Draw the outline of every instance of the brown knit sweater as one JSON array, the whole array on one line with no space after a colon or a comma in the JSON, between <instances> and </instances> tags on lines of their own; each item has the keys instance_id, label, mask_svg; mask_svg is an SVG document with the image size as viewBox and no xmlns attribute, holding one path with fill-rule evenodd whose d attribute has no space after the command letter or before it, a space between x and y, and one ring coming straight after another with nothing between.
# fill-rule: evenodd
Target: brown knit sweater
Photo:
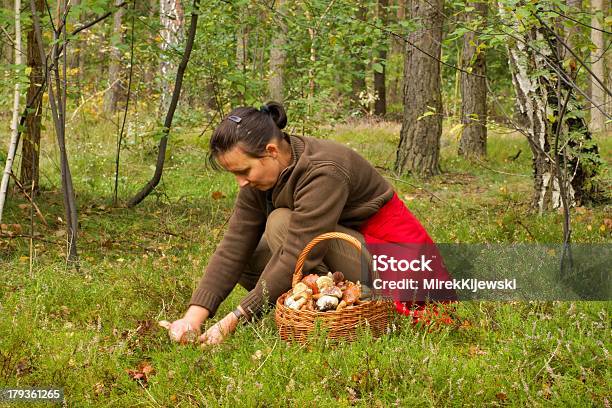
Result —
<instances>
[{"instance_id":1,"label":"brown knit sweater","mask_svg":"<svg viewBox=\"0 0 612 408\"><path fill-rule=\"evenodd\" d=\"M292 211L287 238L281 249L272 255L257 284L240 303L250 318L257 315L266 299L273 305L279 296L291 288L291 280L298 255L308 242L316 236L334 230L337 224L356 229L393 197L393 188L366 160L351 149L335 142L307 137L285 135L292 148L292 162L281 174L271 193L273 208L288 208ZM266 192L246 186L240 190L224 237L214 253L198 286L192 296L190 304L203 306L210 311L210 317L214 316L220 303L229 295L239 280L247 261L254 251L265 229L267 214L271 209L266 199ZM311 251L303 269L305 274L321 263L327 249L326 243L322 242Z\"/></svg>"}]
</instances>

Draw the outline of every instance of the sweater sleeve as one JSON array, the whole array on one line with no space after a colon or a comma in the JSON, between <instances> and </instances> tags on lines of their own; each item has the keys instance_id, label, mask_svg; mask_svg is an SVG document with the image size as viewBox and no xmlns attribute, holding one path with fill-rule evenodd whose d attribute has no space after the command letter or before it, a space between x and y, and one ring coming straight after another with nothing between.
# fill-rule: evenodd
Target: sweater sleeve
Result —
<instances>
[{"instance_id":1,"label":"sweater sleeve","mask_svg":"<svg viewBox=\"0 0 612 408\"><path fill-rule=\"evenodd\" d=\"M322 165L311 171L300 183L294 191L294 206L289 223L288 234L282 247L274 254L264 270L255 288L242 300L240 304L247 314L249 319L259 314L266 301L271 304L275 303L278 297L291 288L292 277L297 259L303 248L315 237L323 233L334 231L347 200L349 189L347 175L335 166L331 165ZM327 250L327 242L324 241L314 247L307 258L303 269L305 273L320 264Z\"/></svg>"},{"instance_id":2,"label":"sweater sleeve","mask_svg":"<svg viewBox=\"0 0 612 408\"><path fill-rule=\"evenodd\" d=\"M266 221L266 215L257 201L256 192L251 189L243 188L239 192L227 230L211 258L205 272L191 298L190 305L197 305L207 308L210 313L209 318L214 316L220 304L231 292L238 282L248 260L254 251L262 235Z\"/></svg>"}]
</instances>

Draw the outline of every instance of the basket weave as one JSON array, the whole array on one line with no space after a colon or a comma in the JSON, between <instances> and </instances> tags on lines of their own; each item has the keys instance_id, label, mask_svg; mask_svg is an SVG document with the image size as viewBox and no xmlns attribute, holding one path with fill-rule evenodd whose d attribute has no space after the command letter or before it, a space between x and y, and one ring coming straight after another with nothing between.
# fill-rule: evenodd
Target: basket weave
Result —
<instances>
[{"instance_id":1,"label":"basket weave","mask_svg":"<svg viewBox=\"0 0 612 408\"><path fill-rule=\"evenodd\" d=\"M291 290L277 298L275 316L275 321L281 338L287 342L296 341L303 344L307 341L309 334L315 330L316 321L320 321L321 328L326 329L328 339L342 339L350 341L356 338L358 327L365 327L370 329L373 336L378 337L386 332L390 314L393 309L393 303L385 300L372 300L364 301L356 305L352 305L338 311L328 311L324 312L292 309L284 305L285 299L291 292ZM350 243L361 253L361 243L353 237L347 234L336 232L332 232L317 236L303 249L297 260L292 282L292 288L301 281L304 262L311 249L320 242L331 239L341 239Z\"/></svg>"}]
</instances>

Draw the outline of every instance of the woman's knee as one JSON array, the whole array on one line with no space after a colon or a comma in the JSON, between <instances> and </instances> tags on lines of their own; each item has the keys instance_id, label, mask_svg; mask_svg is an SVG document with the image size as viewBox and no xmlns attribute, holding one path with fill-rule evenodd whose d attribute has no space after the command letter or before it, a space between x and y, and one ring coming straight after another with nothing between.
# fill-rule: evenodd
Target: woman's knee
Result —
<instances>
[{"instance_id":1,"label":"woman's knee","mask_svg":"<svg viewBox=\"0 0 612 408\"><path fill-rule=\"evenodd\" d=\"M266 226L264 234L266 240L271 247L271 248L282 242L287 234L291 214L291 210L287 208L277 208L269 214L266 222Z\"/></svg>"}]
</instances>

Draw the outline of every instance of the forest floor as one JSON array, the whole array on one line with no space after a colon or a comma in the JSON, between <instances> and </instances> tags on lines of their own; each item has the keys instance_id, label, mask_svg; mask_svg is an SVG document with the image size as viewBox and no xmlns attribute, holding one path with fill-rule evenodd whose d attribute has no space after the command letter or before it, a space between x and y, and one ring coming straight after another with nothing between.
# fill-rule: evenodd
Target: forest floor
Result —
<instances>
[{"instance_id":1,"label":"forest floor","mask_svg":"<svg viewBox=\"0 0 612 408\"><path fill-rule=\"evenodd\" d=\"M114 178L114 129L84 123L74 131L81 136L68 142L79 209L81 270L65 267L66 238L56 150L50 136L45 139L41 178L42 190L36 201L50 226L46 227L34 217L35 238L32 249L29 242L30 216L28 202L18 193L10 195L4 219L15 236L0 238L0 387L64 387L68 406L343 406L605 406L609 406L612 386L610 347L612 302L460 302L453 325L413 325L407 318L397 317L391 333L375 340L365 333L351 344L333 345L318 337L307 347L286 344L278 338L272 312L255 324L242 327L222 345L206 349L174 344L157 324L160 319L172 320L181 316L209 258L220 239L238 189L232 175L212 171L206 167L207 137L185 128L172 131L163 180L155 193L134 209L112 205ZM399 195L438 243L562 243L562 213L534 214L529 207L532 186L530 150L524 138L505 129L490 128L487 161L469 162L456 156L457 138L448 125L442 140L442 174L427 181L409 177L398 178L390 174L399 135L399 124L362 122L319 131L320 135L352 146L372 162L393 183ZM128 136L122 157L119 198L125 201L149 179L156 158L155 139ZM611 243L612 210L610 206L578 207L571 210L574 243ZM246 292L238 287L221 306L217 316L227 314ZM598 140L606 162L612 163L612 137Z\"/></svg>"}]
</instances>

